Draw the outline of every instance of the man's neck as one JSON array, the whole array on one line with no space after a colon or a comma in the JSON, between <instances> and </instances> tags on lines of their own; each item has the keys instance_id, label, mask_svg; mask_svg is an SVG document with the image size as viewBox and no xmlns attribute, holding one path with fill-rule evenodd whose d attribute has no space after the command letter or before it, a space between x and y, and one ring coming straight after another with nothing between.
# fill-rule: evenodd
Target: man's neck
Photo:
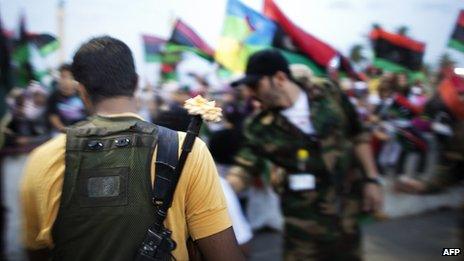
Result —
<instances>
[{"instance_id":1,"label":"man's neck","mask_svg":"<svg viewBox=\"0 0 464 261\"><path fill-rule=\"evenodd\" d=\"M288 90L288 94L291 101L292 106L293 105L303 93L300 87L296 84L292 82L291 82L289 87Z\"/></svg>"},{"instance_id":2,"label":"man's neck","mask_svg":"<svg viewBox=\"0 0 464 261\"><path fill-rule=\"evenodd\" d=\"M135 100L133 97L119 96L116 97L108 98L101 101L96 104L95 105L95 110L96 114L103 115L108 115L126 113L137 113L137 108Z\"/></svg>"}]
</instances>

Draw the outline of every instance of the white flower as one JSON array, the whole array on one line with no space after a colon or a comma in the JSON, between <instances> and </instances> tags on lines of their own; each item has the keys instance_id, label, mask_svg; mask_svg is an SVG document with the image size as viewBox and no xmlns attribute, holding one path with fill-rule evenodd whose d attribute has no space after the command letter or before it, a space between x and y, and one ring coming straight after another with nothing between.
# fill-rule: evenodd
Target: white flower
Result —
<instances>
[{"instance_id":1,"label":"white flower","mask_svg":"<svg viewBox=\"0 0 464 261\"><path fill-rule=\"evenodd\" d=\"M188 111L189 114L194 115L199 115L206 121L218 122L221 120L222 114L222 109L218 107L215 106L215 101L209 101L199 95L196 96L196 97L186 100L184 104L184 108Z\"/></svg>"}]
</instances>

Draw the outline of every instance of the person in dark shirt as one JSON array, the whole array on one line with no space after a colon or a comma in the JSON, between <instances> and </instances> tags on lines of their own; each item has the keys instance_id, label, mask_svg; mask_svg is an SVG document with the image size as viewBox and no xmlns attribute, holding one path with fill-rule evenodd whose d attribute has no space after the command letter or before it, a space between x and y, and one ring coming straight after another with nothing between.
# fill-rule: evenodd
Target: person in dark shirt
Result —
<instances>
[{"instance_id":1,"label":"person in dark shirt","mask_svg":"<svg viewBox=\"0 0 464 261\"><path fill-rule=\"evenodd\" d=\"M48 103L48 117L52 127L61 132L65 127L86 119L88 113L85 104L77 87L77 83L74 79L70 69L70 65L64 63L59 69L60 74L57 89L50 97Z\"/></svg>"},{"instance_id":2,"label":"person in dark shirt","mask_svg":"<svg viewBox=\"0 0 464 261\"><path fill-rule=\"evenodd\" d=\"M158 106L156 114L152 117L152 122L158 125L172 129L178 131L187 131L190 120L190 117L187 111L183 107L184 101L190 98L189 91L186 89L179 89L172 94L171 101L160 104Z\"/></svg>"}]
</instances>

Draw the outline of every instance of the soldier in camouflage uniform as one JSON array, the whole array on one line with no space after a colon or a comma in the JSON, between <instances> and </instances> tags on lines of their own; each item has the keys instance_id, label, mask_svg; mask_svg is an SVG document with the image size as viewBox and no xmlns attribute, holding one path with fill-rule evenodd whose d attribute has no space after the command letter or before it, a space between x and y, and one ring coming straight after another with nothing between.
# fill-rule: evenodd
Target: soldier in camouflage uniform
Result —
<instances>
[{"instance_id":1,"label":"soldier in camouflage uniform","mask_svg":"<svg viewBox=\"0 0 464 261\"><path fill-rule=\"evenodd\" d=\"M347 98L336 85L327 80L311 80L300 67L291 73L287 61L277 50L264 50L254 54L249 59L245 78L233 83L234 86L245 85L252 90L255 98L261 101L263 110L250 118L244 127L245 144L236 157L237 165L230 170L228 180L236 190L242 189L251 176L261 174L269 161L284 170L280 185L282 208L285 221L284 260L361 260L360 233L357 219L362 210L378 210L382 202L381 190L377 178L377 172L368 143L369 135L363 131L355 110ZM286 115L287 109L301 102L301 98L307 99L307 121L300 117L301 123L291 117L299 115ZM365 178L357 177L354 172L349 171L353 161L353 155L357 155L366 171ZM295 114L304 113L304 108L299 107L289 113ZM365 197L362 202L363 193Z\"/></svg>"}]
</instances>

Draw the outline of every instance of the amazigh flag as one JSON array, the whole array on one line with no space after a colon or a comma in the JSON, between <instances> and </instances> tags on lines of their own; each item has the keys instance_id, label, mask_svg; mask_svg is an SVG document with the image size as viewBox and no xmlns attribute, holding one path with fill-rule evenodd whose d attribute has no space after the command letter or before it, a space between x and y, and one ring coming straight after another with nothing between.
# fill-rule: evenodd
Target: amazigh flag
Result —
<instances>
[{"instance_id":1,"label":"amazigh flag","mask_svg":"<svg viewBox=\"0 0 464 261\"><path fill-rule=\"evenodd\" d=\"M29 37L26 31L25 24L25 18L23 15L21 18L19 32L19 38L15 41L12 59L15 66L15 85L19 87L26 87L31 80L35 80L35 78L32 66L30 62L30 57L31 55L29 45Z\"/></svg>"},{"instance_id":2,"label":"amazigh flag","mask_svg":"<svg viewBox=\"0 0 464 261\"><path fill-rule=\"evenodd\" d=\"M453 32L449 41L448 46L462 52L464 52L464 10L461 10L459 14L457 22Z\"/></svg>"},{"instance_id":3,"label":"amazigh flag","mask_svg":"<svg viewBox=\"0 0 464 261\"><path fill-rule=\"evenodd\" d=\"M56 37L55 37L50 34L45 33L41 34L33 34L29 35L31 43L35 45L37 48L41 56L44 57L55 51L59 49L59 42Z\"/></svg>"},{"instance_id":4,"label":"amazigh flag","mask_svg":"<svg viewBox=\"0 0 464 261\"><path fill-rule=\"evenodd\" d=\"M228 0L226 11L226 15L220 40L215 54L215 58L221 65L235 73L240 73L244 71L248 56L257 51L271 46L276 27L274 23L266 17L243 4L238 0Z\"/></svg>"},{"instance_id":5,"label":"amazigh flag","mask_svg":"<svg viewBox=\"0 0 464 261\"><path fill-rule=\"evenodd\" d=\"M169 45L179 45L178 50L192 51L207 59L211 60L214 54L214 50L189 26L180 19L177 19L174 26L171 36L169 40Z\"/></svg>"},{"instance_id":6,"label":"amazigh flag","mask_svg":"<svg viewBox=\"0 0 464 261\"><path fill-rule=\"evenodd\" d=\"M149 35L142 35L143 42L145 55L145 61L149 63L160 62L162 59L162 53L166 40L160 38L155 36Z\"/></svg>"},{"instance_id":7,"label":"amazigh flag","mask_svg":"<svg viewBox=\"0 0 464 261\"><path fill-rule=\"evenodd\" d=\"M414 40L406 36L392 33L384 31L381 27L375 27L370 33L369 37L370 37L373 47L375 55L374 65L380 68L390 71L419 71L422 67L422 61L425 49L425 44Z\"/></svg>"},{"instance_id":8,"label":"amazigh flag","mask_svg":"<svg viewBox=\"0 0 464 261\"><path fill-rule=\"evenodd\" d=\"M264 10L265 15L276 22L276 31L273 38L272 45L277 48L281 49L290 63L303 63L310 67L316 75L322 75L332 62L338 60L338 69L345 72L352 77L357 78L358 76L354 71L348 59L346 58L339 52L328 44L324 42L312 35L306 32L291 21L285 15L274 2L273 0L265 0Z\"/></svg>"}]
</instances>

